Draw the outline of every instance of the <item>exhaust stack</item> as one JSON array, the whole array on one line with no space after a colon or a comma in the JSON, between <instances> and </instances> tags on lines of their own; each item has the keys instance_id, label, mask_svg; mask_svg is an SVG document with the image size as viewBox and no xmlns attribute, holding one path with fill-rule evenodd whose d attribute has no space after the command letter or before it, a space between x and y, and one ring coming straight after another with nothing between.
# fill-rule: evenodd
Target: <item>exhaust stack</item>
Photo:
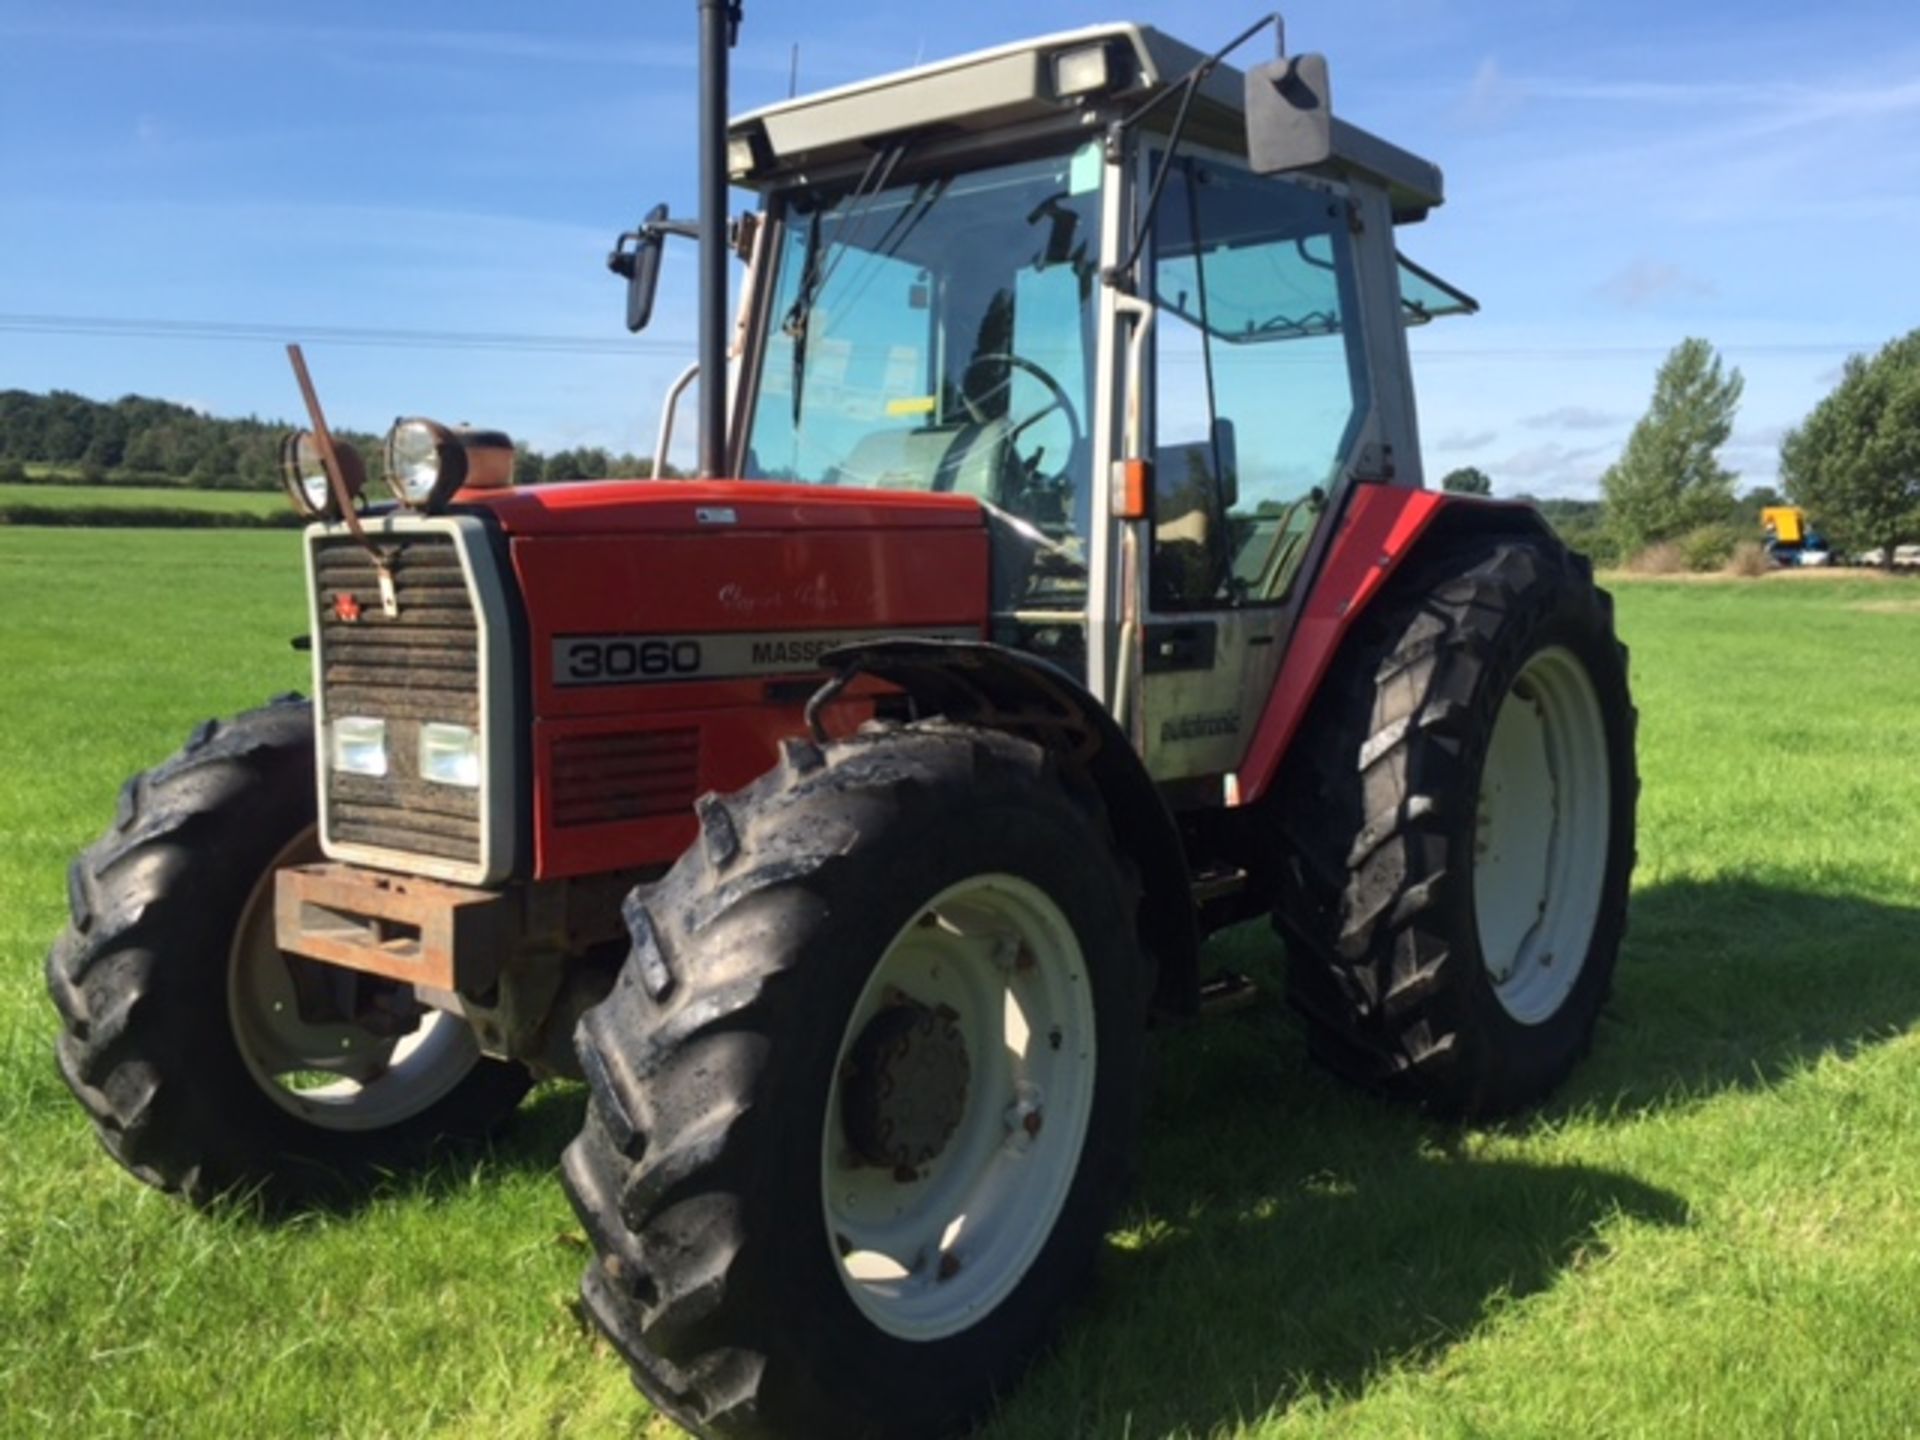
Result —
<instances>
[{"instance_id":1,"label":"exhaust stack","mask_svg":"<svg viewBox=\"0 0 1920 1440\"><path fill-rule=\"evenodd\" d=\"M736 41L742 16L741 0L697 0L700 16L698 260L699 388L698 417L698 474L703 478L718 478L727 466L727 203L726 132L728 117L728 51Z\"/></svg>"}]
</instances>

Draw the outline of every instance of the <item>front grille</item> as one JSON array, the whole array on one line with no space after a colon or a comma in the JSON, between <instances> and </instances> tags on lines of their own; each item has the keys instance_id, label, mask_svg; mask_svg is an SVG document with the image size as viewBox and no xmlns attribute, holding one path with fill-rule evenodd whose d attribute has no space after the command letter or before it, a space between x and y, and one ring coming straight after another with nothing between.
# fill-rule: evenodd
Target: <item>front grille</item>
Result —
<instances>
[{"instance_id":1,"label":"front grille","mask_svg":"<svg viewBox=\"0 0 1920 1440\"><path fill-rule=\"evenodd\" d=\"M562 738L552 748L551 813L555 827L602 824L690 810L698 793L699 732L696 728Z\"/></svg>"},{"instance_id":2,"label":"front grille","mask_svg":"<svg viewBox=\"0 0 1920 1440\"><path fill-rule=\"evenodd\" d=\"M482 791L421 780L417 771L420 724L438 722L483 727L479 669L479 634L475 609L452 537L436 534L379 541L390 553L399 613L391 618L383 612L377 569L368 553L350 538L316 540L313 569L318 593L320 683L326 717L363 716L386 721L389 773L379 778L327 772L328 839L337 844L373 847L466 864L482 858Z\"/></svg>"}]
</instances>

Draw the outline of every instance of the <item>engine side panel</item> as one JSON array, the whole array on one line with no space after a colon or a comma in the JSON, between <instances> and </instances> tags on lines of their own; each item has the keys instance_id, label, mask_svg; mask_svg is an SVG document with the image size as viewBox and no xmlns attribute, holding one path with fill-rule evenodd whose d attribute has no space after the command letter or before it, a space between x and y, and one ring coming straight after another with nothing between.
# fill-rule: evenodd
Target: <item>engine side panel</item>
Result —
<instances>
[{"instance_id":1,"label":"engine side panel","mask_svg":"<svg viewBox=\"0 0 1920 1440\"><path fill-rule=\"evenodd\" d=\"M529 619L534 722L532 727L534 872L543 879L670 862L696 833L691 801L703 792L739 788L773 764L779 739L804 731L803 704L823 678L817 656L836 644L895 633L978 639L986 628L989 546L975 506L975 524L795 529L736 526L620 534L520 534L511 541L513 562ZM869 682L849 690L829 722L835 730L850 729L869 714L880 685Z\"/></svg>"}]
</instances>

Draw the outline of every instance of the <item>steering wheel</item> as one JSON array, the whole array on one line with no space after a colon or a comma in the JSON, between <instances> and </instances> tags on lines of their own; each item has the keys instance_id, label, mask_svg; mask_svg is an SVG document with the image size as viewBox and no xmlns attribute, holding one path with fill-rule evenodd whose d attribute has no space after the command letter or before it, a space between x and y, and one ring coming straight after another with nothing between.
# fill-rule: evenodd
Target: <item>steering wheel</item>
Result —
<instances>
[{"instance_id":1,"label":"steering wheel","mask_svg":"<svg viewBox=\"0 0 1920 1440\"><path fill-rule=\"evenodd\" d=\"M992 418L984 412L983 402L1010 388L1012 383L1011 372L979 395L971 394L965 380L976 370L987 365L1004 365L1025 371L1043 384L1052 396L1051 402L1011 425L1005 441L1011 448L1024 431L1057 411L1064 412L1071 431L1070 454L1079 447L1085 436L1085 431L1070 393L1044 368L1021 356L1007 352L987 352L976 355L966 366L959 389L961 402L975 425L987 425Z\"/></svg>"}]
</instances>

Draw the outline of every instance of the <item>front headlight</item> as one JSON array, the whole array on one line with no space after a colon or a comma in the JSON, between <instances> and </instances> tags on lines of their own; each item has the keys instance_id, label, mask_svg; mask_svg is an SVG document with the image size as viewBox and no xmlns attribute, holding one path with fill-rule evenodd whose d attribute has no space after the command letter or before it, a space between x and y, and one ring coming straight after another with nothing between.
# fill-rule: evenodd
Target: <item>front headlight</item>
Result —
<instances>
[{"instance_id":1,"label":"front headlight","mask_svg":"<svg viewBox=\"0 0 1920 1440\"><path fill-rule=\"evenodd\" d=\"M379 778L387 775L389 768L386 740L386 724L382 719L347 716L331 721L331 755L333 768L339 772Z\"/></svg>"},{"instance_id":2,"label":"front headlight","mask_svg":"<svg viewBox=\"0 0 1920 1440\"><path fill-rule=\"evenodd\" d=\"M481 762L479 740L475 730L470 726L438 722L422 724L419 732L418 771L422 779L438 783L477 789L481 782Z\"/></svg>"},{"instance_id":3,"label":"front headlight","mask_svg":"<svg viewBox=\"0 0 1920 1440\"><path fill-rule=\"evenodd\" d=\"M338 509L316 439L311 431L299 430L288 434L281 444L281 466L283 485L297 511L310 521L336 517ZM357 500L364 483L364 467L354 447L336 439L334 443L335 458L340 465L350 501Z\"/></svg>"},{"instance_id":4,"label":"front headlight","mask_svg":"<svg viewBox=\"0 0 1920 1440\"><path fill-rule=\"evenodd\" d=\"M385 453L387 483L398 501L415 510L435 510L445 503L464 483L467 467L465 447L447 427L423 418L397 420L387 436Z\"/></svg>"}]
</instances>

